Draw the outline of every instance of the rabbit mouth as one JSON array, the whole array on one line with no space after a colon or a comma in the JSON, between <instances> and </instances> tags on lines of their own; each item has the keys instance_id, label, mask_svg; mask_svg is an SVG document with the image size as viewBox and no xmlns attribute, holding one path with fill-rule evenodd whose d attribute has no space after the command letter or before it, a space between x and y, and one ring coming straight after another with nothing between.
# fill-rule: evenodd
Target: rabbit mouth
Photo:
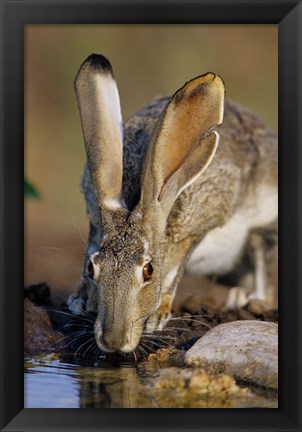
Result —
<instances>
[{"instance_id":1,"label":"rabbit mouth","mask_svg":"<svg viewBox=\"0 0 302 432\"><path fill-rule=\"evenodd\" d=\"M134 351L137 345L133 346L131 343L127 342L124 346L120 347L109 347L96 338L96 341L99 348L103 351L109 353L115 353L126 354L130 353Z\"/></svg>"},{"instance_id":2,"label":"rabbit mouth","mask_svg":"<svg viewBox=\"0 0 302 432\"><path fill-rule=\"evenodd\" d=\"M137 346L139 342L139 337L137 342L132 340L134 338L122 337L115 337L112 335L105 335L101 332L95 332L95 339L99 349L105 352L110 353L118 352L124 354L130 353L130 352L134 351Z\"/></svg>"}]
</instances>

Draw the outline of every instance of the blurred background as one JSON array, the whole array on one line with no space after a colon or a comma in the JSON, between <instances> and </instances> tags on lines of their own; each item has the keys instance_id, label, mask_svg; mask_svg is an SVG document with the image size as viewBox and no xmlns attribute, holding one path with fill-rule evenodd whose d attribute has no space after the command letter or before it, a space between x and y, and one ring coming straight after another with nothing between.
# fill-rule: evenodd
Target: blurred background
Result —
<instances>
[{"instance_id":1,"label":"blurred background","mask_svg":"<svg viewBox=\"0 0 302 432\"><path fill-rule=\"evenodd\" d=\"M25 175L38 191L40 199L25 199L25 285L46 281L57 294L65 296L74 290L80 275L88 229L88 222L85 212L85 202L80 190L80 181L85 162L85 155L78 109L73 88L73 80L80 65L90 53L104 54L112 64L119 88L123 117L128 118L147 103L154 95L170 95L191 78L209 71L220 74L225 80L227 97L242 103L252 109L271 127L277 130L278 90L278 34L277 25L26 25L25 30Z\"/></svg>"}]
</instances>

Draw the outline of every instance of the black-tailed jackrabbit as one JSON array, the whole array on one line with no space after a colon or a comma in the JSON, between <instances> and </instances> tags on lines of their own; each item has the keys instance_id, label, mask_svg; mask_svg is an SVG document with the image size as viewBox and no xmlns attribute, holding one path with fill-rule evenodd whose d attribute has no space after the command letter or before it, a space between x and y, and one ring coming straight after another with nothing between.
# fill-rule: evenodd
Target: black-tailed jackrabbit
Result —
<instances>
[{"instance_id":1,"label":"black-tailed jackrabbit","mask_svg":"<svg viewBox=\"0 0 302 432\"><path fill-rule=\"evenodd\" d=\"M90 222L89 244L80 286L67 302L74 313L81 313L82 308L98 313L94 328L97 345L104 351L130 352L136 348L144 328L149 332L163 327L169 318L175 292L184 271L205 275L223 275L234 269L248 250L252 253L253 273L253 288L249 293L244 287L231 289L228 307L236 307L247 303L250 298L266 299L268 282L266 268L276 241L277 217L277 140L275 135L253 114L238 104L224 100L225 91L222 79L213 73L207 73L189 81L170 98L158 98L125 123L123 128L118 92L110 63L102 55L91 55L82 65L75 79L75 85L88 161L82 183Z\"/></svg>"}]
</instances>

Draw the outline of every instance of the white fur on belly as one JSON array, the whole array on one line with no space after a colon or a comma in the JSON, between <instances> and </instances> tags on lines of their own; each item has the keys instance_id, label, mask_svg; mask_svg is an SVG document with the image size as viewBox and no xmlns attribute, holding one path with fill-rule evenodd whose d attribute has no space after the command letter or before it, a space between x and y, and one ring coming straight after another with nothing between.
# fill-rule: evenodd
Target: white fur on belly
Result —
<instances>
[{"instance_id":1,"label":"white fur on belly","mask_svg":"<svg viewBox=\"0 0 302 432\"><path fill-rule=\"evenodd\" d=\"M224 274L230 271L238 260L245 244L248 232L246 225L241 219L239 215L235 215L227 224L222 227L218 227L210 231L194 250L187 264L187 271L191 274L199 275L220 274L218 275Z\"/></svg>"},{"instance_id":2,"label":"white fur on belly","mask_svg":"<svg viewBox=\"0 0 302 432\"><path fill-rule=\"evenodd\" d=\"M271 189L267 187L263 187L252 197L247 197L245 205L238 210L229 220L224 226L215 228L209 232L194 250L186 266L188 273L198 275L206 275L215 274L219 275L226 274L234 268L239 259L246 242L249 231L259 227L264 227L270 224L277 218L278 210L278 198L276 190Z\"/></svg>"}]
</instances>

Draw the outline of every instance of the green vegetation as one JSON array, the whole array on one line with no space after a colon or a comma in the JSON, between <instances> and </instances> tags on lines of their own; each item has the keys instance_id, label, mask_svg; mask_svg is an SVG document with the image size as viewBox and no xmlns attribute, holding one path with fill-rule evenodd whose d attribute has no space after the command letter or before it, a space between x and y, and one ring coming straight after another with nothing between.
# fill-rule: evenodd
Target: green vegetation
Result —
<instances>
[{"instance_id":1,"label":"green vegetation","mask_svg":"<svg viewBox=\"0 0 302 432\"><path fill-rule=\"evenodd\" d=\"M26 198L30 198L39 199L40 197L40 196L36 188L25 178L24 181L24 197Z\"/></svg>"}]
</instances>

